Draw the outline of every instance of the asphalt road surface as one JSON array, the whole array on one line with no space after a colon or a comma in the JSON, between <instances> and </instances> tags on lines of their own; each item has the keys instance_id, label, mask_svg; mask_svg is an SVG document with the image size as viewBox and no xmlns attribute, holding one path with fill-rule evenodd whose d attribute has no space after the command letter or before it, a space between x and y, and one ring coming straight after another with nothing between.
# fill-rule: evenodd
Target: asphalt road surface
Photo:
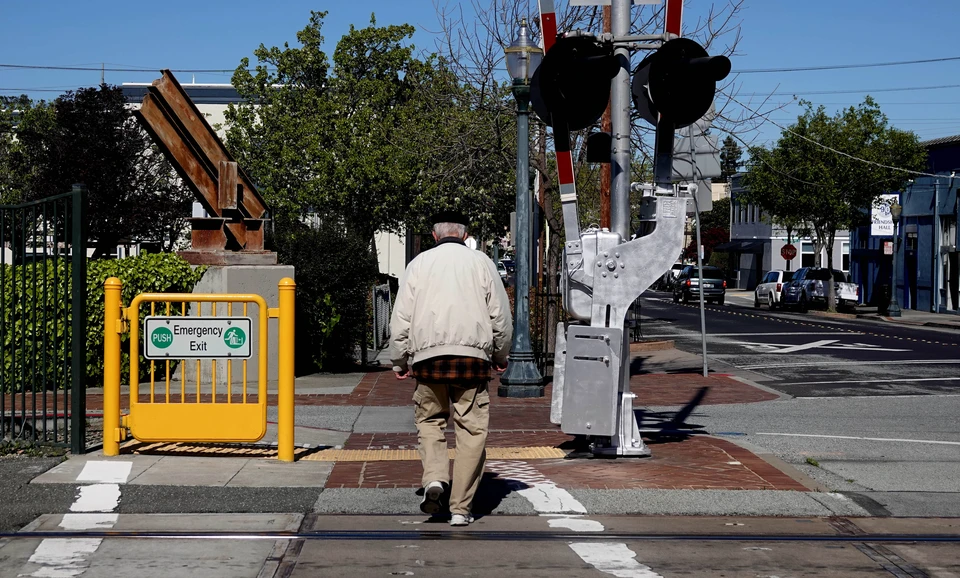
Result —
<instances>
[{"instance_id":1,"label":"asphalt road surface","mask_svg":"<svg viewBox=\"0 0 960 578\"><path fill-rule=\"evenodd\" d=\"M960 394L960 332L859 319L836 319L797 313L757 309L729 302L724 306L706 305L707 353L713 371L733 368L764 385L795 397ZM644 339L674 339L677 349L696 354L701 353L699 304L675 304L667 293L647 292L641 300L641 328Z\"/></svg>"}]
</instances>

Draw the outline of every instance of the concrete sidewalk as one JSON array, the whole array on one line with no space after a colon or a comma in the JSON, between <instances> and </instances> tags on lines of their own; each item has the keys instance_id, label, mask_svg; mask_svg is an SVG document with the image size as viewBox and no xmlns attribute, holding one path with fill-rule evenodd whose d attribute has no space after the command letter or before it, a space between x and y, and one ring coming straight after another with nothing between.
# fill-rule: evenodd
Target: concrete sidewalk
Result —
<instances>
[{"instance_id":1,"label":"concrete sidewalk","mask_svg":"<svg viewBox=\"0 0 960 578\"><path fill-rule=\"evenodd\" d=\"M637 410L642 432L653 454L650 458L592 459L576 441L549 421L552 390L548 384L544 398L515 399L492 396L487 467L477 500L481 513L537 513L522 495L522 489L543 482L575 495L586 510L597 513L799 515L866 514L848 500L829 494L816 482L772 455L759 455L727 438L708 436L698 426L686 424L677 415L696 415L713 405L759 403L781 399L783 395L738 376L718 372L703 378L697 357L673 349L634 352L631 387L639 397ZM412 380L399 380L385 367L378 371L338 375L324 374L298 378L296 400L296 463L276 462L276 395L269 394L268 433L258 444L148 443L129 440L123 443L120 457L106 458L100 452L74 457L33 479L32 484L76 484L88 462L119 461L131 463L125 483L131 487L166 487L172 495L202 488L207 499L217 499L215 489L242 491L261 489L316 492L315 513L417 514L421 470L411 402L415 384ZM102 394L90 393L87 407L100 408ZM452 456L455 443L451 426L446 433Z\"/></svg>"}]
</instances>

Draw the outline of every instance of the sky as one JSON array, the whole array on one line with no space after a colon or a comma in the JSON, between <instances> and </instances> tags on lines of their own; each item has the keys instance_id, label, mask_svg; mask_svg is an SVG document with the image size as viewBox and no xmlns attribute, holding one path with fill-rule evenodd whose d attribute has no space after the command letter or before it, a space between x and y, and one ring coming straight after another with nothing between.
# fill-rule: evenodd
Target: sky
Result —
<instances>
[{"instance_id":1,"label":"sky","mask_svg":"<svg viewBox=\"0 0 960 578\"><path fill-rule=\"evenodd\" d=\"M753 133L742 136L753 145L774 142L800 111L793 97L804 98L833 111L862 102L867 93L876 99L894 127L915 132L924 140L960 134L960 49L952 29L960 13L958 0L923 0L916 2L885 0L744 0L744 9L739 15L741 39L732 61L737 100L754 108L765 98L786 105ZM329 11L323 28L328 56L332 54L337 41L352 26L365 27L375 12L378 25L409 23L418 28L412 42L419 49L433 50L439 26L435 0L313 0L284 0L269 2L206 0L136 3L101 0L0 0L0 95L28 94L32 99L54 100L62 91L100 84L102 68L127 68L231 71L260 44L281 47L285 41L296 45L295 33L307 24L310 10ZM754 70L868 64L952 58L934 63L812 71L750 72ZM181 83L229 83L230 72L178 72ZM106 71L102 73L106 83L151 82L160 73ZM726 0L685 0L684 26L706 13L711 4L724 5ZM447 1L448 6L460 5L471 14L471 2ZM74 71L38 67L88 67L96 70ZM538 9L535 1L526 0L533 13ZM485 6L490 0L472 0Z\"/></svg>"}]
</instances>

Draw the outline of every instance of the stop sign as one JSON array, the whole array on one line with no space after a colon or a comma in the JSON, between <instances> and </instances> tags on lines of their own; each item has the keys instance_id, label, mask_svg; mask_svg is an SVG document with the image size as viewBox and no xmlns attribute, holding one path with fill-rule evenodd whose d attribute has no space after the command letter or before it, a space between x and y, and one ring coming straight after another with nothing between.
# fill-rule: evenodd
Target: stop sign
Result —
<instances>
[{"instance_id":1,"label":"stop sign","mask_svg":"<svg viewBox=\"0 0 960 578\"><path fill-rule=\"evenodd\" d=\"M782 247L780 253L782 258L789 261L795 258L797 254L797 251L795 246L791 244L787 244Z\"/></svg>"}]
</instances>

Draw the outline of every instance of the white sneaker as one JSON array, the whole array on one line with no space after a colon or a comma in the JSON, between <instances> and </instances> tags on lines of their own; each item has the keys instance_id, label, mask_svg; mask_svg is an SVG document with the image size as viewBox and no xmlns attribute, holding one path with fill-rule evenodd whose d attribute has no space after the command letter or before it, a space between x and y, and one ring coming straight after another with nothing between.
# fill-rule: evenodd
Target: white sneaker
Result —
<instances>
[{"instance_id":1,"label":"white sneaker","mask_svg":"<svg viewBox=\"0 0 960 578\"><path fill-rule=\"evenodd\" d=\"M470 514L452 514L449 524L452 526L466 526L470 524L474 521L474 517Z\"/></svg>"},{"instance_id":2,"label":"white sneaker","mask_svg":"<svg viewBox=\"0 0 960 578\"><path fill-rule=\"evenodd\" d=\"M423 500L421 501L420 508L422 512L432 515L439 513L442 507L440 502L444 491L444 486L442 482L438 481L432 481L425 487Z\"/></svg>"}]
</instances>

